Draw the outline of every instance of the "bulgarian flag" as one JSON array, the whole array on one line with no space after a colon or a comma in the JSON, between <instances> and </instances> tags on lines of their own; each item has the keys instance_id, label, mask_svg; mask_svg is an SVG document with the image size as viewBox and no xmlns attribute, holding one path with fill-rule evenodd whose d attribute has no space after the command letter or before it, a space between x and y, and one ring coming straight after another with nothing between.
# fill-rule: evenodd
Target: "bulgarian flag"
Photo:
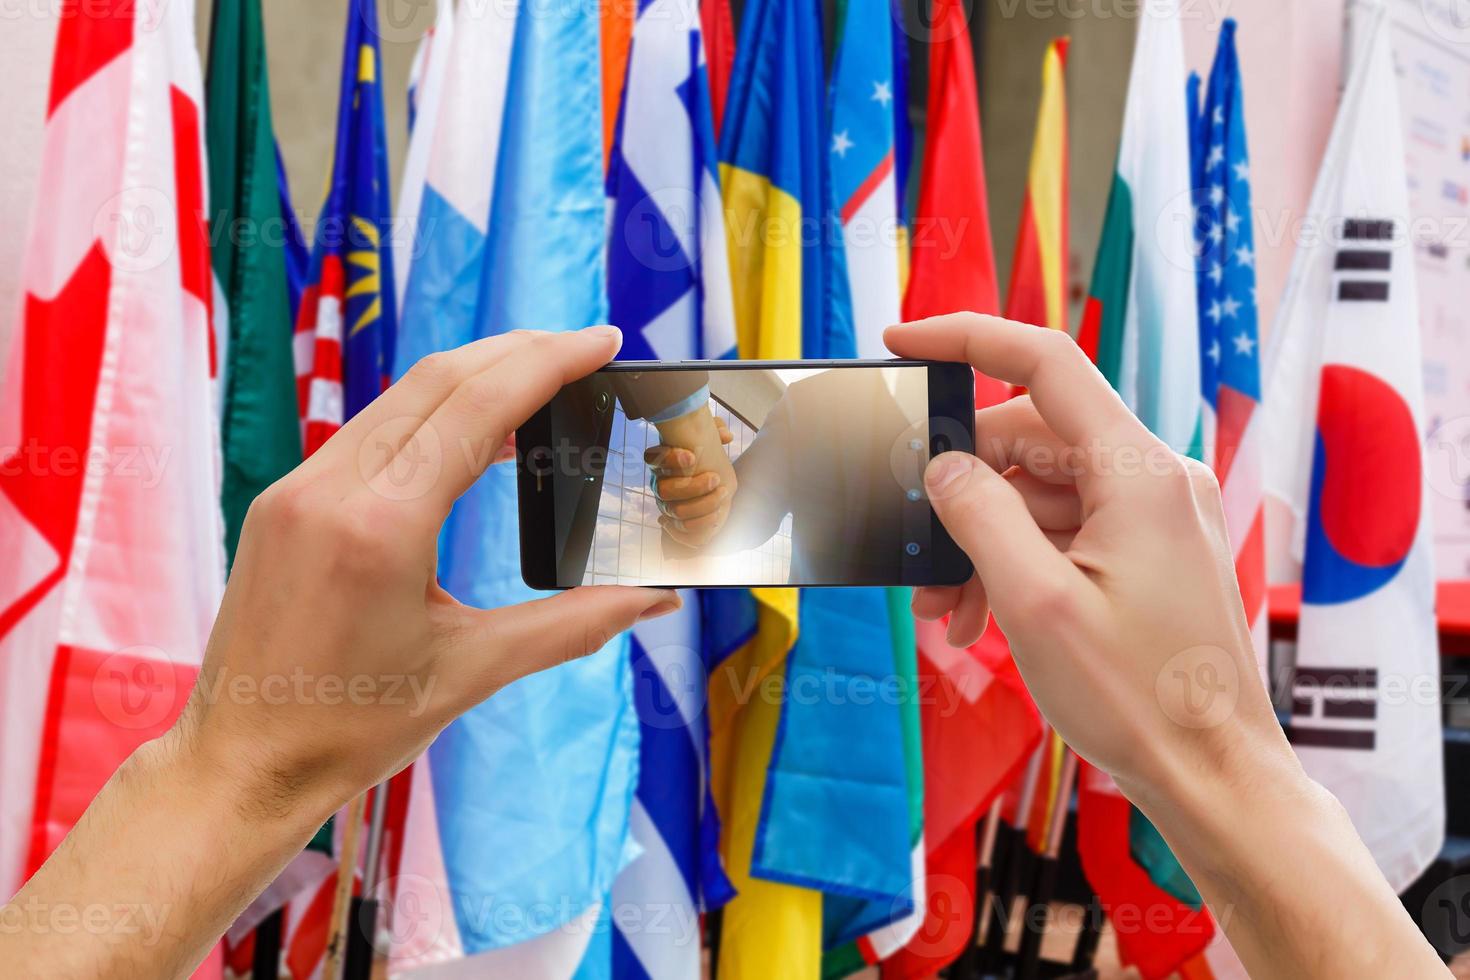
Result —
<instances>
[{"instance_id":1,"label":"bulgarian flag","mask_svg":"<svg viewBox=\"0 0 1470 980\"><path fill-rule=\"evenodd\" d=\"M24 300L0 410L0 477L0 719L0 893L11 895L65 836L108 778L137 746L169 728L193 686L223 588L224 558L218 489L212 305L201 81L192 2L138 4L124 0L93 0L83 11L75 1L61 7L50 88L42 169L23 271ZM219 974L216 960L201 972Z\"/></svg>"},{"instance_id":2,"label":"bulgarian flag","mask_svg":"<svg viewBox=\"0 0 1470 980\"><path fill-rule=\"evenodd\" d=\"M1186 83L1177 0L1149 4L1140 17L1117 164L1087 304L1078 340L1141 420L1168 445L1183 453L1197 441L1200 425L1199 346L1196 297L1193 205L1188 117L1181 103Z\"/></svg>"},{"instance_id":3,"label":"bulgarian flag","mask_svg":"<svg viewBox=\"0 0 1470 980\"><path fill-rule=\"evenodd\" d=\"M1047 48L1042 65L1042 89L1026 191L1016 245L1005 311L1006 318L1067 331L1067 268L1069 248L1068 196L1069 190L1067 121L1064 68L1069 39L1057 38Z\"/></svg>"},{"instance_id":4,"label":"bulgarian flag","mask_svg":"<svg viewBox=\"0 0 1470 980\"><path fill-rule=\"evenodd\" d=\"M1179 98L1186 88L1182 40L1176 0L1152 5L1140 18L1117 167L1079 342L1133 410L1155 434L1178 451L1199 451L1203 440L1189 115ZM1168 924L1166 928L1140 929L1114 916L1121 958L1148 978L1166 976L1206 948L1215 929L1195 889L1154 827L1122 795L1106 774L1084 765L1079 777L1079 842L1084 870L1106 911L1142 909Z\"/></svg>"}]
</instances>

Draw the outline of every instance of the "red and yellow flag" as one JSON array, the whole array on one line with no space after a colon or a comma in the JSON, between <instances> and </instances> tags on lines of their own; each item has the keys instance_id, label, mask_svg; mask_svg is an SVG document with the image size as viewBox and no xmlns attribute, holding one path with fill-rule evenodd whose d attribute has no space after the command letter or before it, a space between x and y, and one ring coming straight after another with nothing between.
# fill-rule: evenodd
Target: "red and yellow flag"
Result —
<instances>
[{"instance_id":1,"label":"red and yellow flag","mask_svg":"<svg viewBox=\"0 0 1470 980\"><path fill-rule=\"evenodd\" d=\"M1068 188L1069 183L1067 120L1064 70L1069 38L1056 38L1048 47L1042 64L1042 92L1030 163L1026 195L1020 222L1005 312L1007 318L1063 330L1067 330L1067 269L1069 242Z\"/></svg>"}]
</instances>

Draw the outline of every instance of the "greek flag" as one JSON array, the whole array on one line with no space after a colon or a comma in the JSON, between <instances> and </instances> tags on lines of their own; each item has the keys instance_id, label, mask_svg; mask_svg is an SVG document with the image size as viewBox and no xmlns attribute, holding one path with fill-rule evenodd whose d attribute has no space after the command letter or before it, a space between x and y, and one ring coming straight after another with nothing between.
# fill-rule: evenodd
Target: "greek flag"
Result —
<instances>
[{"instance_id":1,"label":"greek flag","mask_svg":"<svg viewBox=\"0 0 1470 980\"><path fill-rule=\"evenodd\" d=\"M625 332L622 358L676 360L733 357L735 337L724 221L720 198L709 85L696 0L649 0L641 4L634 24L621 113L608 168L607 187L611 216L608 239L609 318ZM699 975L701 958L699 913L726 901L733 894L717 857L718 828L707 780L706 664L699 599L690 593L680 614L638 626L633 633L631 660L641 732L639 777L629 830L640 853L613 884L613 974L621 978L685 978Z\"/></svg>"}]
</instances>

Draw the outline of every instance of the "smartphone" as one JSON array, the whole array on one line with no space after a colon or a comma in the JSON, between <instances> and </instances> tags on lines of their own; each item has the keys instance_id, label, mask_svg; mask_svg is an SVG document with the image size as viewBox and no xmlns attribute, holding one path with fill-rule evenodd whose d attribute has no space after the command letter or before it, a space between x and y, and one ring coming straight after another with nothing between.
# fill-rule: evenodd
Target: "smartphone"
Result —
<instances>
[{"instance_id":1,"label":"smartphone","mask_svg":"<svg viewBox=\"0 0 1470 980\"><path fill-rule=\"evenodd\" d=\"M971 577L972 565L938 520L925 493L923 475L930 458L949 450L974 451L974 379L969 365L894 359L890 361L802 361L618 362L564 388L516 433L522 575L531 588L549 590L589 584L694 587L955 585Z\"/></svg>"}]
</instances>

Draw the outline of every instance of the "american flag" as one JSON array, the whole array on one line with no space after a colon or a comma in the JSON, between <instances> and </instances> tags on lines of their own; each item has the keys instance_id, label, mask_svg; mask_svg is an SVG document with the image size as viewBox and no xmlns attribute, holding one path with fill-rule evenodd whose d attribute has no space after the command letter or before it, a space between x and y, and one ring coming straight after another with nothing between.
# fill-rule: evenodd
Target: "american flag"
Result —
<instances>
[{"instance_id":1,"label":"american flag","mask_svg":"<svg viewBox=\"0 0 1470 980\"><path fill-rule=\"evenodd\" d=\"M1258 661L1264 673L1266 650L1266 591L1262 459L1258 425L1249 424L1261 400L1261 373L1249 162L1233 19L1224 23L1201 109L1191 85L1192 135L1195 178L1198 285L1203 421L1198 446L1201 459L1213 466L1221 485L1228 531L1233 547L1237 575Z\"/></svg>"}]
</instances>

